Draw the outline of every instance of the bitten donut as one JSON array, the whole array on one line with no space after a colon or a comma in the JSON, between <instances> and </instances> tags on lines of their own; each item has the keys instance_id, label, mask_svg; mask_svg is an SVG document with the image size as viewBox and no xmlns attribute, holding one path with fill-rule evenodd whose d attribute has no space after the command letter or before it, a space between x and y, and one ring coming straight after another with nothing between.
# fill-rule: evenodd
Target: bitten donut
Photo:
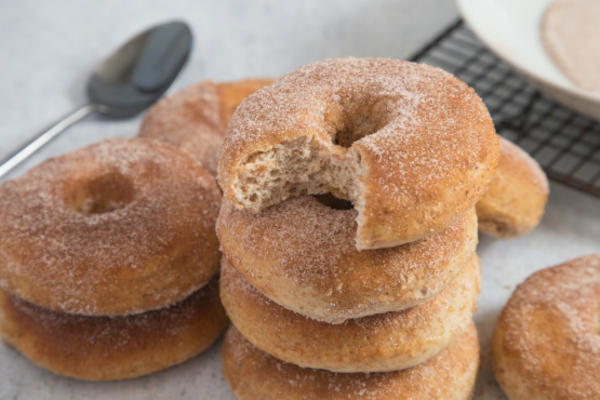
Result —
<instances>
[{"instance_id":1,"label":"bitten donut","mask_svg":"<svg viewBox=\"0 0 600 400\"><path fill-rule=\"evenodd\" d=\"M218 160L225 131L230 118L237 105L248 95L259 88L273 82L267 79L246 79L242 81L217 83L208 80L191 86L163 98L150 108L143 119L138 136L157 139L170 143L193 155L212 175L216 175Z\"/></svg>"},{"instance_id":2,"label":"bitten donut","mask_svg":"<svg viewBox=\"0 0 600 400\"><path fill-rule=\"evenodd\" d=\"M534 229L542 218L549 191L549 185L546 176L538 163L520 148L506 139L500 137L500 155L496 172L486 192L476 205L480 231L499 238L509 238L519 236L527 233Z\"/></svg>"},{"instance_id":3,"label":"bitten donut","mask_svg":"<svg viewBox=\"0 0 600 400\"><path fill-rule=\"evenodd\" d=\"M339 198L350 200L357 211L356 245L359 250L397 246L439 232L472 207L484 193L495 170L499 151L498 141L492 121L483 103L472 89L441 69L399 60L343 58L321 61L301 68L250 95L236 109L229 125L219 166L219 182L227 199L237 208L256 213L290 198L308 194L330 193Z\"/></svg>"},{"instance_id":4,"label":"bitten donut","mask_svg":"<svg viewBox=\"0 0 600 400\"><path fill-rule=\"evenodd\" d=\"M279 306L265 297L244 280L243 276L223 259L221 268L220 291L222 302L230 319L236 327L253 345L281 360L305 367L342 372L368 372L401 370L424 362L451 344L470 324L475 310L480 284L480 269L478 257L475 254L454 280L443 290L427 302L403 311L380 314L346 321L342 324L332 325L307 318Z\"/></svg>"},{"instance_id":5,"label":"bitten donut","mask_svg":"<svg viewBox=\"0 0 600 400\"><path fill-rule=\"evenodd\" d=\"M47 160L21 177L4 183L0 188L0 287L32 303L52 310L83 315L119 315L137 313L165 307L180 301L208 282L218 269L220 256L214 227L220 202L220 193L212 177L191 157L164 143L137 138L106 140L68 154Z\"/></svg>"},{"instance_id":6,"label":"bitten donut","mask_svg":"<svg viewBox=\"0 0 600 400\"><path fill-rule=\"evenodd\" d=\"M324 370L306 369L281 361L264 353L249 343L234 327L230 327L226 334L222 349L223 373L238 400L306 400L310 399L339 400L365 399L376 400L395 400L400 399L423 400L457 400L470 399L472 394L479 363L479 347L476 328L472 323L465 333L452 344L430 360L413 368L400 371L377 373L336 373Z\"/></svg>"},{"instance_id":7,"label":"bitten donut","mask_svg":"<svg viewBox=\"0 0 600 400\"><path fill-rule=\"evenodd\" d=\"M31 304L0 291L0 332L3 339L36 364L57 374L87 380L112 380L136 377L154 372L185 361L209 347L218 337L227 324L227 319L218 298L218 284L215 280L176 305L168 308L130 316L114 317L98 317L80 316L50 311Z\"/></svg>"},{"instance_id":8,"label":"bitten donut","mask_svg":"<svg viewBox=\"0 0 600 400\"><path fill-rule=\"evenodd\" d=\"M557 266L538 271L517 287L500 315L492 341L493 366L496 378L509 399L560 399L579 400L600 398L600 254L594 254L572 260Z\"/></svg>"},{"instance_id":9,"label":"bitten donut","mask_svg":"<svg viewBox=\"0 0 600 400\"><path fill-rule=\"evenodd\" d=\"M424 239L393 248L358 251L354 244L356 211L352 209L334 209L311 196L292 199L269 208L259 214L238 210L224 198L217 224L217 231L223 253L227 255L229 261L251 284L266 296L283 307L314 319L331 323L340 323L347 319L404 309L426 301L445 287L471 257L477 244L477 219L473 208L438 234L431 235Z\"/></svg>"}]
</instances>

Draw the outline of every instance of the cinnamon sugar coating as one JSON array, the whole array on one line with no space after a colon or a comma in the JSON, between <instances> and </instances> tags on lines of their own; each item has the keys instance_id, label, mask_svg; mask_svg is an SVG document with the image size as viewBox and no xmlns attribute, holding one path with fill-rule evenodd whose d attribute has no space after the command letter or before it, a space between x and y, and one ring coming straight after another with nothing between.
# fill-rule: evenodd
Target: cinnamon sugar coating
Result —
<instances>
[{"instance_id":1,"label":"cinnamon sugar coating","mask_svg":"<svg viewBox=\"0 0 600 400\"><path fill-rule=\"evenodd\" d=\"M94 317L73 315L46 310L0 291L0 332L5 342L11 345L36 364L57 374L87 380L112 380L136 377L154 372L185 361L209 347L219 336L227 324L227 319L218 297L218 284L216 279L181 302L168 308L130 316L116 317Z\"/></svg>"},{"instance_id":2,"label":"cinnamon sugar coating","mask_svg":"<svg viewBox=\"0 0 600 400\"><path fill-rule=\"evenodd\" d=\"M535 273L517 287L503 310L496 327L492 342L493 367L496 377L509 399L542 399L555 400L562 399L579 400L600 398L600 254L593 254L569 261L554 267L544 269Z\"/></svg>"},{"instance_id":3,"label":"cinnamon sugar coating","mask_svg":"<svg viewBox=\"0 0 600 400\"><path fill-rule=\"evenodd\" d=\"M239 105L230 122L219 167L219 181L226 197L235 207L256 213L289 198L310 194L330 193L353 202L357 215L356 245L360 249L390 247L417 240L440 231L475 204L484 193L496 167L499 149L492 121L483 103L473 90L451 75L437 68L399 60L343 58L326 60L302 67L252 94Z\"/></svg>"},{"instance_id":4,"label":"cinnamon sugar coating","mask_svg":"<svg viewBox=\"0 0 600 400\"><path fill-rule=\"evenodd\" d=\"M212 177L191 157L164 143L137 138L106 140L71 153L47 160L17 179L5 182L0 188L0 287L30 302L52 310L87 315L118 315L138 313L165 307L180 301L208 282L218 269L220 255L214 227L220 201L219 191Z\"/></svg>"},{"instance_id":5,"label":"cinnamon sugar coating","mask_svg":"<svg viewBox=\"0 0 600 400\"><path fill-rule=\"evenodd\" d=\"M541 220L549 193L549 184L545 174L537 162L523 150L503 137L500 137L500 155L496 172L486 192L476 205L480 231L499 238L511 238L526 234L535 228Z\"/></svg>"},{"instance_id":6,"label":"cinnamon sugar coating","mask_svg":"<svg viewBox=\"0 0 600 400\"><path fill-rule=\"evenodd\" d=\"M390 312L346 321L342 324L333 325L307 318L286 309L269 300L254 288L223 257L220 282L220 297L231 321L249 342L276 358L300 366L342 372L360 372L393 371L409 368L421 363L434 356L449 345L464 332L471 322L480 288L480 265L478 256L474 255L447 287L427 302L400 312Z\"/></svg>"},{"instance_id":7,"label":"cinnamon sugar coating","mask_svg":"<svg viewBox=\"0 0 600 400\"><path fill-rule=\"evenodd\" d=\"M286 363L264 353L252 345L232 326L226 334L222 350L223 372L238 400L307 400L311 399L334 400L366 399L373 400L395 400L400 399L423 400L465 400L471 398L479 363L479 347L476 328L472 323L463 335L436 356L424 363L412 368L400 371L379 373L338 373L322 370L302 368L292 364Z\"/></svg>"},{"instance_id":8,"label":"cinnamon sugar coating","mask_svg":"<svg viewBox=\"0 0 600 400\"><path fill-rule=\"evenodd\" d=\"M273 83L273 79L261 78L247 78L242 80L227 82L220 82L216 84L216 89L219 97L220 119L223 130L222 134L224 135L230 120L235 110L246 97L263 87Z\"/></svg>"},{"instance_id":9,"label":"cinnamon sugar coating","mask_svg":"<svg viewBox=\"0 0 600 400\"><path fill-rule=\"evenodd\" d=\"M231 115L237 106L245 97L259 88L273 82L267 79L246 79L241 81L218 83L208 80L190 86L163 98L150 108L142 121L138 136L161 140L176 146L194 156L212 175L216 175L218 160L225 131Z\"/></svg>"},{"instance_id":10,"label":"cinnamon sugar coating","mask_svg":"<svg viewBox=\"0 0 600 400\"><path fill-rule=\"evenodd\" d=\"M223 253L244 278L266 296L283 307L314 319L331 323L340 323L347 319L407 308L426 301L445 287L471 257L477 243L477 219L473 208L439 233L431 235L421 240L393 248L358 251L354 245L356 210L339 210L328 207L311 196L292 199L269 208L259 214L238 210L224 198L217 223L217 231Z\"/></svg>"}]
</instances>

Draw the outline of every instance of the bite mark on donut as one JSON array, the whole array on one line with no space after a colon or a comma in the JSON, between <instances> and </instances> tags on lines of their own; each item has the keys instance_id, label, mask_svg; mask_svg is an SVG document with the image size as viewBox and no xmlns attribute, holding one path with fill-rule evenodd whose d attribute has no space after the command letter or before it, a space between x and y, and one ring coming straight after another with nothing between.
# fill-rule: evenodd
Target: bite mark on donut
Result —
<instances>
[{"instance_id":1,"label":"bite mark on donut","mask_svg":"<svg viewBox=\"0 0 600 400\"><path fill-rule=\"evenodd\" d=\"M352 147L353 143L380 130L389 123L389 113L384 112L389 106L390 101L387 97L363 96L359 99L352 98L343 100L338 96L330 109L326 110L323 117L329 140L324 140L318 135L308 136L292 139L276 144L267 150L250 154L242 164L242 173L234 179L233 185L243 206L256 212L290 198L305 195L314 195L329 194L339 199L349 201L362 215L362 186L359 179L364 175L360 152Z\"/></svg>"},{"instance_id":2,"label":"bite mark on donut","mask_svg":"<svg viewBox=\"0 0 600 400\"><path fill-rule=\"evenodd\" d=\"M132 180L118 171L111 171L91 178L87 180L77 182L73 187L68 190L67 197L67 203L71 209L86 215L108 213L123 208L133 200L135 192Z\"/></svg>"},{"instance_id":3,"label":"bite mark on donut","mask_svg":"<svg viewBox=\"0 0 600 400\"><path fill-rule=\"evenodd\" d=\"M356 207L360 202L360 189L357 183L361 174L359 153L334 145L335 135L332 134L330 143L325 143L317 137L301 137L276 144L267 151L256 152L247 157L240 174L234 180L233 185L243 206L256 212L267 207L297 196L330 194L339 199L349 201ZM351 138L348 133L339 140L346 145Z\"/></svg>"}]
</instances>

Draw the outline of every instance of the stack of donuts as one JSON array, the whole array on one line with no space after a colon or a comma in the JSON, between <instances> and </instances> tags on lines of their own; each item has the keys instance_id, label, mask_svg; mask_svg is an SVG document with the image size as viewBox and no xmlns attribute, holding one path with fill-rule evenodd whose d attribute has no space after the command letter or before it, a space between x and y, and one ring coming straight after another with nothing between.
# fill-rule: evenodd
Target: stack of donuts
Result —
<instances>
[{"instance_id":1,"label":"stack of donuts","mask_svg":"<svg viewBox=\"0 0 600 400\"><path fill-rule=\"evenodd\" d=\"M214 227L220 203L220 192L213 178L192 157L163 142L137 138L106 140L66 155L47 160L21 177L3 184L0 190L0 329L3 339L35 363L57 374L88 380L112 380L140 376L180 363L204 350L216 340L227 324L227 319L219 300L217 274L220 256Z\"/></svg>"},{"instance_id":2,"label":"stack of donuts","mask_svg":"<svg viewBox=\"0 0 600 400\"><path fill-rule=\"evenodd\" d=\"M397 399L467 399L471 396L479 361L477 333L472 320L480 285L480 263L475 251L477 240L477 219L475 205L485 192L498 163L499 145L490 116L478 96L462 82L437 68L397 60L348 58L326 60L301 68L248 96L235 111L229 123L217 175L224 195L216 227L222 250L220 297L232 324L225 336L223 347L223 373L239 400L300 399Z\"/></svg>"},{"instance_id":3,"label":"stack of donuts","mask_svg":"<svg viewBox=\"0 0 600 400\"><path fill-rule=\"evenodd\" d=\"M478 365L479 346L472 318L480 285L480 264L475 251L478 230L504 239L528 233L540 221L548 193L547 179L537 164L514 144L496 137L488 112L476 94L458 79L436 68L395 60L371 59L332 59L306 66L278 80L250 79L228 83L200 82L161 100L145 115L138 138L104 141L47 161L0 187L0 332L3 339L35 363L58 374L88 380L112 380L140 376L177 364L203 351L215 341L227 324L226 312L232 323L223 345L224 373L239 400L372 398L457 399L470 398ZM224 200L214 179L218 169Z\"/></svg>"}]
</instances>

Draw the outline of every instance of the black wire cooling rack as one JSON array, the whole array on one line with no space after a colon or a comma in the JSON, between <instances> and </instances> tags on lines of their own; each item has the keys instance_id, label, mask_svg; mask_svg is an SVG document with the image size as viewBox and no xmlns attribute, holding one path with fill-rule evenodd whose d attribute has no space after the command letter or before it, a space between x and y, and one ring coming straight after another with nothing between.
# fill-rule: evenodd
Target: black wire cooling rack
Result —
<instances>
[{"instance_id":1,"label":"black wire cooling rack","mask_svg":"<svg viewBox=\"0 0 600 400\"><path fill-rule=\"evenodd\" d=\"M493 119L498 133L522 147L538 161L551 179L600 198L600 123L562 106L542 94L513 72L511 68L489 51L485 47L464 24L462 20L458 20L418 51L411 60L438 66L452 73L473 87L486 104Z\"/></svg>"}]
</instances>

